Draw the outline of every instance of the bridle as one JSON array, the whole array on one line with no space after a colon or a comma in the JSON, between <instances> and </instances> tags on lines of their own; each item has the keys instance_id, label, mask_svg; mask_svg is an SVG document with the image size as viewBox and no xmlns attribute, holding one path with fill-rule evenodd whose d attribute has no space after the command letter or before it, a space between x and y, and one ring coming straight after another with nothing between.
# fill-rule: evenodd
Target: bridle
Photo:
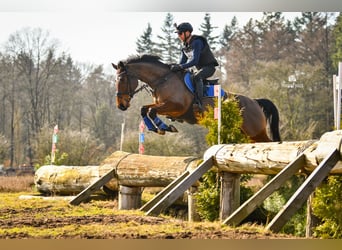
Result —
<instances>
[{"instance_id":1,"label":"bridle","mask_svg":"<svg viewBox=\"0 0 342 250\"><path fill-rule=\"evenodd\" d=\"M134 77L138 79L138 77L134 74L129 72L125 69L117 75L117 79L118 79L124 75L126 75L127 76L128 92L118 92L117 90L116 95L118 97L122 97L123 95L127 95L129 96L129 100L133 98L134 95L144 89L148 89L146 90L153 94L156 88L152 89L149 85L145 84L144 84L140 87L136 89L132 89L131 82L131 77ZM151 84L157 86L165 82L170 79L169 77L171 74L172 76L174 72L170 71L163 76L151 82Z\"/></svg>"},{"instance_id":2,"label":"bridle","mask_svg":"<svg viewBox=\"0 0 342 250\"><path fill-rule=\"evenodd\" d=\"M131 82L131 77L133 76L137 78L136 76L130 73L128 73L126 69L125 70L121 72L117 75L117 79L124 75L128 76L127 77L128 92L121 92L117 91L116 94L116 96L120 97L124 95L127 95L131 98L129 99L133 98L133 96L144 88L146 87L144 86L143 86L137 89L132 89Z\"/></svg>"}]
</instances>

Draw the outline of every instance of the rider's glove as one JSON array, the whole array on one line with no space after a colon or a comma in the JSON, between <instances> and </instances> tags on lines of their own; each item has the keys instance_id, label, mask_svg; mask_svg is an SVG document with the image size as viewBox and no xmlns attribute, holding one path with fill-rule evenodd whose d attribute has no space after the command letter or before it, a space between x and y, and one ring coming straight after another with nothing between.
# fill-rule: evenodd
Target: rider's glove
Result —
<instances>
[{"instance_id":1,"label":"rider's glove","mask_svg":"<svg viewBox=\"0 0 342 250\"><path fill-rule=\"evenodd\" d=\"M174 64L170 66L171 71L175 71L173 72L179 71L183 69L181 66L182 65L176 64Z\"/></svg>"}]
</instances>

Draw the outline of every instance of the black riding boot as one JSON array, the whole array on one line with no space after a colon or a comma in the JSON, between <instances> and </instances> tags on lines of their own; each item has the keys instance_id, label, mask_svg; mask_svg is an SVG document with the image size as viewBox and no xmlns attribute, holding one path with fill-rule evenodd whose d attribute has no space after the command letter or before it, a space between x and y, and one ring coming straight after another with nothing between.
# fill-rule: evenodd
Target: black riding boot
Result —
<instances>
[{"instance_id":1,"label":"black riding boot","mask_svg":"<svg viewBox=\"0 0 342 250\"><path fill-rule=\"evenodd\" d=\"M203 90L203 81L202 79L198 79L196 82L196 90L197 102L199 109L203 110L202 104Z\"/></svg>"}]
</instances>

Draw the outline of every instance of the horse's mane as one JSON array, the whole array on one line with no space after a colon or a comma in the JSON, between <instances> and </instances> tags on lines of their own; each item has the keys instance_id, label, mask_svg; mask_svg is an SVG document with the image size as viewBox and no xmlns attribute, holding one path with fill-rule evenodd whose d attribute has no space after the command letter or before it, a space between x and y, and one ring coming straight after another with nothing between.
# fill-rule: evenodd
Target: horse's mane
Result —
<instances>
[{"instance_id":1,"label":"horse's mane","mask_svg":"<svg viewBox=\"0 0 342 250\"><path fill-rule=\"evenodd\" d=\"M155 55L145 54L141 55L136 55L130 56L126 59L125 63L127 64L134 63L142 63L140 62L152 63L157 64L164 67L168 67L167 65L162 62L160 57Z\"/></svg>"}]
</instances>

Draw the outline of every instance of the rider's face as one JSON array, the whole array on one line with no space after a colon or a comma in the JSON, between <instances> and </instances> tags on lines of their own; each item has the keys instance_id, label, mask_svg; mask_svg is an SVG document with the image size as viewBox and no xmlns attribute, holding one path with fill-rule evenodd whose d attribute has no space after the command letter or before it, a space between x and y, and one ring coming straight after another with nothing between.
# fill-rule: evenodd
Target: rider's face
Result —
<instances>
[{"instance_id":1,"label":"rider's face","mask_svg":"<svg viewBox=\"0 0 342 250\"><path fill-rule=\"evenodd\" d=\"M178 32L178 36L181 41L185 42L186 37L188 37L189 33L188 31L184 32Z\"/></svg>"},{"instance_id":2,"label":"rider's face","mask_svg":"<svg viewBox=\"0 0 342 250\"><path fill-rule=\"evenodd\" d=\"M178 38L182 41L184 41L184 36L185 32L178 32Z\"/></svg>"}]
</instances>

